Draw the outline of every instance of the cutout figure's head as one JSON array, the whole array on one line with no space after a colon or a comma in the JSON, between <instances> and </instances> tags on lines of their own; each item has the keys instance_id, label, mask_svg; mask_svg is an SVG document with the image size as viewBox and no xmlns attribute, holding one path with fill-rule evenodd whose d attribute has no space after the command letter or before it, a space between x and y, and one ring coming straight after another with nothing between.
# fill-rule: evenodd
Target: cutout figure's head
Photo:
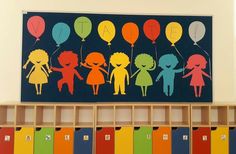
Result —
<instances>
[{"instance_id":1,"label":"cutout figure's head","mask_svg":"<svg viewBox=\"0 0 236 154\"><path fill-rule=\"evenodd\" d=\"M154 62L155 64L153 57L147 54L143 53L138 55L137 55L135 59L135 66L140 69L143 70L147 70L152 68L153 66L154 68Z\"/></svg>"},{"instance_id":2,"label":"cutout figure's head","mask_svg":"<svg viewBox=\"0 0 236 154\"><path fill-rule=\"evenodd\" d=\"M105 63L105 59L103 55L104 54L102 54L98 52L93 52L89 54L88 54L85 60L85 61L88 65L92 67L96 67L96 66L98 67L103 65L104 67L107 66L106 61Z\"/></svg>"},{"instance_id":3,"label":"cutout figure's head","mask_svg":"<svg viewBox=\"0 0 236 154\"><path fill-rule=\"evenodd\" d=\"M47 52L41 49L35 49L37 50L33 50L30 54L28 58L28 60L34 64L35 65L46 65L48 63L49 59Z\"/></svg>"},{"instance_id":4,"label":"cutout figure's head","mask_svg":"<svg viewBox=\"0 0 236 154\"><path fill-rule=\"evenodd\" d=\"M197 54L193 54L195 55L190 56L187 62L187 64L186 68L189 69L196 69L194 68L205 69L206 67L207 62L205 58L206 57L201 56L203 55Z\"/></svg>"},{"instance_id":5,"label":"cutout figure's head","mask_svg":"<svg viewBox=\"0 0 236 154\"><path fill-rule=\"evenodd\" d=\"M119 68L123 68L127 67L129 63L130 63L129 58L125 53L119 52L114 53L112 56L111 54L110 61L111 65L116 68L119 67Z\"/></svg>"},{"instance_id":6,"label":"cutout figure's head","mask_svg":"<svg viewBox=\"0 0 236 154\"><path fill-rule=\"evenodd\" d=\"M62 67L68 67L73 68L77 67L79 62L78 55L74 53L72 52L74 51L64 51L59 55L58 60L59 62Z\"/></svg>"},{"instance_id":7,"label":"cutout figure's head","mask_svg":"<svg viewBox=\"0 0 236 154\"><path fill-rule=\"evenodd\" d=\"M161 56L159 60L159 68L160 66L163 70L168 69L174 69L177 65L179 62L176 56L172 54L166 54L162 56Z\"/></svg>"}]
</instances>

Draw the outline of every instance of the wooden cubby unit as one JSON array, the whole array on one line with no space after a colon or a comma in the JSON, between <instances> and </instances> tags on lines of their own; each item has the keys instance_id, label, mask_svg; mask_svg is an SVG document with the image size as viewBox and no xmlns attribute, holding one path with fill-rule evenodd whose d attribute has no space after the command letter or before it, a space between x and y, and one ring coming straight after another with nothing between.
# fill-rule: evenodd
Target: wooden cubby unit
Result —
<instances>
[{"instance_id":1,"label":"wooden cubby unit","mask_svg":"<svg viewBox=\"0 0 236 154\"><path fill-rule=\"evenodd\" d=\"M180 105L171 105L171 126L174 127L189 127L190 125L190 106L188 105L184 105L178 104Z\"/></svg>"},{"instance_id":2,"label":"wooden cubby unit","mask_svg":"<svg viewBox=\"0 0 236 154\"><path fill-rule=\"evenodd\" d=\"M55 123L55 106L51 105L39 105L37 106L36 107L36 127L54 127Z\"/></svg>"},{"instance_id":3,"label":"wooden cubby unit","mask_svg":"<svg viewBox=\"0 0 236 154\"><path fill-rule=\"evenodd\" d=\"M16 126L19 127L25 127L29 126L30 127L34 127L35 125L35 106L33 105L17 105L16 108Z\"/></svg>"},{"instance_id":4,"label":"wooden cubby unit","mask_svg":"<svg viewBox=\"0 0 236 154\"><path fill-rule=\"evenodd\" d=\"M200 104L196 105L192 105L191 108L191 125L194 127L209 127L210 125L210 106L208 105L203 105Z\"/></svg>"},{"instance_id":5,"label":"wooden cubby unit","mask_svg":"<svg viewBox=\"0 0 236 154\"><path fill-rule=\"evenodd\" d=\"M13 127L15 124L15 106L13 105L0 105L0 127Z\"/></svg>"},{"instance_id":6,"label":"wooden cubby unit","mask_svg":"<svg viewBox=\"0 0 236 154\"><path fill-rule=\"evenodd\" d=\"M236 127L236 106L230 105L228 108L228 123L230 127Z\"/></svg>"},{"instance_id":7,"label":"wooden cubby unit","mask_svg":"<svg viewBox=\"0 0 236 154\"><path fill-rule=\"evenodd\" d=\"M134 118L133 124L135 127L144 126L151 126L152 122L152 106L150 105L135 105L133 111L134 109L133 120Z\"/></svg>"},{"instance_id":8,"label":"wooden cubby unit","mask_svg":"<svg viewBox=\"0 0 236 154\"><path fill-rule=\"evenodd\" d=\"M212 105L210 110L211 116L211 126L214 127L223 126L227 126L228 124L228 106L222 106L224 105L217 106L213 105L213 107Z\"/></svg>"},{"instance_id":9,"label":"wooden cubby unit","mask_svg":"<svg viewBox=\"0 0 236 154\"><path fill-rule=\"evenodd\" d=\"M55 117L56 127L73 127L75 126L74 121L75 123L75 106L58 105L57 107L56 105L56 113Z\"/></svg>"},{"instance_id":10,"label":"wooden cubby unit","mask_svg":"<svg viewBox=\"0 0 236 154\"><path fill-rule=\"evenodd\" d=\"M91 104L90 106L86 105L79 105L81 106L76 106L75 111L75 126L78 128L84 127L85 128L89 128L94 127L94 108Z\"/></svg>"},{"instance_id":11,"label":"wooden cubby unit","mask_svg":"<svg viewBox=\"0 0 236 154\"><path fill-rule=\"evenodd\" d=\"M170 105L153 105L152 120L152 122L153 120L152 125L156 127L163 126L169 126L170 124Z\"/></svg>"},{"instance_id":12,"label":"wooden cubby unit","mask_svg":"<svg viewBox=\"0 0 236 154\"><path fill-rule=\"evenodd\" d=\"M127 126L132 126L133 124L133 106L131 105L116 105L115 108L115 125L116 127Z\"/></svg>"},{"instance_id":13,"label":"wooden cubby unit","mask_svg":"<svg viewBox=\"0 0 236 154\"><path fill-rule=\"evenodd\" d=\"M113 105L97 105L96 112L96 127L101 127L105 126L108 127L113 127L115 123L115 106Z\"/></svg>"}]
</instances>

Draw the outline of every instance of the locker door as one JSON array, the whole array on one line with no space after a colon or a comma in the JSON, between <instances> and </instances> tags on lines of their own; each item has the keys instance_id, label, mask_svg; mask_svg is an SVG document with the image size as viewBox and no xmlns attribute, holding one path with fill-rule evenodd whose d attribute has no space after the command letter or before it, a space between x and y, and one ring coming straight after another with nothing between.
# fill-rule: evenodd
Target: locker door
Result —
<instances>
[{"instance_id":1,"label":"locker door","mask_svg":"<svg viewBox=\"0 0 236 154\"><path fill-rule=\"evenodd\" d=\"M228 154L229 150L228 145L229 136L229 132L227 127L220 127L216 128L212 128L211 131L211 154Z\"/></svg>"},{"instance_id":2,"label":"locker door","mask_svg":"<svg viewBox=\"0 0 236 154\"><path fill-rule=\"evenodd\" d=\"M14 128L0 128L0 154L13 154L14 152Z\"/></svg>"},{"instance_id":3,"label":"locker door","mask_svg":"<svg viewBox=\"0 0 236 154\"><path fill-rule=\"evenodd\" d=\"M96 154L114 154L114 128L98 128L96 131Z\"/></svg>"},{"instance_id":4,"label":"locker door","mask_svg":"<svg viewBox=\"0 0 236 154\"><path fill-rule=\"evenodd\" d=\"M229 142L230 147L229 145L230 150L229 154L236 154L236 128L235 127L231 127L233 128L230 128L229 132L230 131L229 135L230 133L229 138L229 140L230 144Z\"/></svg>"},{"instance_id":5,"label":"locker door","mask_svg":"<svg viewBox=\"0 0 236 154\"><path fill-rule=\"evenodd\" d=\"M192 133L192 154L211 154L211 132L210 128L205 127L199 128L193 128Z\"/></svg>"},{"instance_id":6,"label":"locker door","mask_svg":"<svg viewBox=\"0 0 236 154\"><path fill-rule=\"evenodd\" d=\"M74 145L74 154L92 154L93 144L93 129L91 128L80 128L82 129L77 129L75 130Z\"/></svg>"},{"instance_id":7,"label":"locker door","mask_svg":"<svg viewBox=\"0 0 236 154\"><path fill-rule=\"evenodd\" d=\"M190 137L189 132L189 128L174 128L173 126L172 131L172 154L189 154L190 152L189 141Z\"/></svg>"},{"instance_id":8,"label":"locker door","mask_svg":"<svg viewBox=\"0 0 236 154\"><path fill-rule=\"evenodd\" d=\"M150 127L141 127L139 128L135 128L134 131L134 154L152 154L152 128Z\"/></svg>"},{"instance_id":9,"label":"locker door","mask_svg":"<svg viewBox=\"0 0 236 154\"><path fill-rule=\"evenodd\" d=\"M133 127L123 127L119 128L116 128L115 135L115 154L133 154Z\"/></svg>"},{"instance_id":10,"label":"locker door","mask_svg":"<svg viewBox=\"0 0 236 154\"><path fill-rule=\"evenodd\" d=\"M152 132L153 141L152 145L153 149L153 154L171 154L171 128L169 127L160 127L158 128L153 128L153 134Z\"/></svg>"},{"instance_id":11,"label":"locker door","mask_svg":"<svg viewBox=\"0 0 236 154\"><path fill-rule=\"evenodd\" d=\"M74 134L74 129L72 128L62 128L60 129L56 129L54 135L54 154L73 154L73 150Z\"/></svg>"},{"instance_id":12,"label":"locker door","mask_svg":"<svg viewBox=\"0 0 236 154\"><path fill-rule=\"evenodd\" d=\"M54 135L54 129L52 128L42 128L40 129L36 129L35 132L34 150L34 154L53 154Z\"/></svg>"},{"instance_id":13,"label":"locker door","mask_svg":"<svg viewBox=\"0 0 236 154\"><path fill-rule=\"evenodd\" d=\"M34 147L34 128L20 128L22 129L18 129L15 131L14 138L14 154L33 154L34 150L33 151Z\"/></svg>"}]
</instances>

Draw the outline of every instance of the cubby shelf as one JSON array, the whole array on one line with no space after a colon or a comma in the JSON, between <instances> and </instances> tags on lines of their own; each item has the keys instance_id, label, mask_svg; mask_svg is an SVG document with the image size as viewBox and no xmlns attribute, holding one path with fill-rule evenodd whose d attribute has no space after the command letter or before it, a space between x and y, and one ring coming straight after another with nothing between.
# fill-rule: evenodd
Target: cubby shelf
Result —
<instances>
[{"instance_id":1,"label":"cubby shelf","mask_svg":"<svg viewBox=\"0 0 236 154\"><path fill-rule=\"evenodd\" d=\"M209 127L210 125L210 106L206 105L192 105L191 108L191 116L192 118L191 117L192 124L190 124L194 127Z\"/></svg>"},{"instance_id":2,"label":"cubby shelf","mask_svg":"<svg viewBox=\"0 0 236 154\"><path fill-rule=\"evenodd\" d=\"M0 105L0 127L11 127L15 125L15 106L13 105Z\"/></svg>"},{"instance_id":3,"label":"cubby shelf","mask_svg":"<svg viewBox=\"0 0 236 154\"><path fill-rule=\"evenodd\" d=\"M174 127L188 127L190 124L190 106L188 105L175 105L171 106L171 126Z\"/></svg>"}]
</instances>

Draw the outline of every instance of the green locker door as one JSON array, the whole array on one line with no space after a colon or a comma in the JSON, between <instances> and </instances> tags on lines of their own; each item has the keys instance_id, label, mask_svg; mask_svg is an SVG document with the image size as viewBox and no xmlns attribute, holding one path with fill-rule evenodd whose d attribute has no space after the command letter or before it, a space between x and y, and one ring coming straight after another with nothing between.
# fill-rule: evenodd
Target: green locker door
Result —
<instances>
[{"instance_id":1,"label":"green locker door","mask_svg":"<svg viewBox=\"0 0 236 154\"><path fill-rule=\"evenodd\" d=\"M137 126L134 131L134 154L152 154L152 128L150 127L141 127L137 128Z\"/></svg>"},{"instance_id":2,"label":"green locker door","mask_svg":"<svg viewBox=\"0 0 236 154\"><path fill-rule=\"evenodd\" d=\"M34 154L53 154L54 135L54 129L52 128L38 128L35 130L35 134L34 149Z\"/></svg>"}]
</instances>

